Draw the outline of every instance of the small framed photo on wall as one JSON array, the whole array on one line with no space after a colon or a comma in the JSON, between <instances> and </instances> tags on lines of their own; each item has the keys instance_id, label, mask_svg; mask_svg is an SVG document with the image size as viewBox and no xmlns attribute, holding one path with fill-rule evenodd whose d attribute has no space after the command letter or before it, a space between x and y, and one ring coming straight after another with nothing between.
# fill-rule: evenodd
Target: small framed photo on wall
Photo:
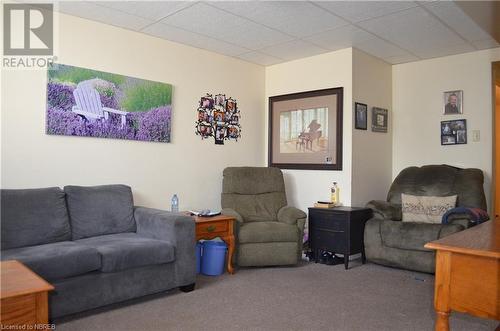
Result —
<instances>
[{"instance_id":1,"label":"small framed photo on wall","mask_svg":"<svg viewBox=\"0 0 500 331\"><path fill-rule=\"evenodd\" d=\"M386 133L388 129L388 111L389 110L376 107L372 107L372 131L375 132L379 132Z\"/></svg>"},{"instance_id":2,"label":"small framed photo on wall","mask_svg":"<svg viewBox=\"0 0 500 331\"><path fill-rule=\"evenodd\" d=\"M461 120L441 121L441 145L450 145L463 144L467 144L467 128L465 119L459 119Z\"/></svg>"},{"instance_id":3,"label":"small framed photo on wall","mask_svg":"<svg viewBox=\"0 0 500 331\"><path fill-rule=\"evenodd\" d=\"M367 105L362 103L355 102L355 129L366 130L367 130Z\"/></svg>"},{"instance_id":4,"label":"small framed photo on wall","mask_svg":"<svg viewBox=\"0 0 500 331\"><path fill-rule=\"evenodd\" d=\"M462 114L463 112L463 91L461 90L457 90L455 91L450 91L444 92L444 103L443 114L447 115L451 115Z\"/></svg>"}]
</instances>

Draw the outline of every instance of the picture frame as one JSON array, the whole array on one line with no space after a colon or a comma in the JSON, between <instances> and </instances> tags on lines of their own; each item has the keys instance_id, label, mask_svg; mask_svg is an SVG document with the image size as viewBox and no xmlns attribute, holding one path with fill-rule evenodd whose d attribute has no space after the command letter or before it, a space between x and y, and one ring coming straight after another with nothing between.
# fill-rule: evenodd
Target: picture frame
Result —
<instances>
[{"instance_id":1,"label":"picture frame","mask_svg":"<svg viewBox=\"0 0 500 331\"><path fill-rule=\"evenodd\" d=\"M355 129L366 130L367 130L367 110L368 108L366 104L355 102L355 109L354 113L355 119Z\"/></svg>"},{"instance_id":2,"label":"picture frame","mask_svg":"<svg viewBox=\"0 0 500 331\"><path fill-rule=\"evenodd\" d=\"M441 145L450 145L467 144L467 128L466 119L459 119L457 120L441 121L440 127L441 139Z\"/></svg>"},{"instance_id":3,"label":"picture frame","mask_svg":"<svg viewBox=\"0 0 500 331\"><path fill-rule=\"evenodd\" d=\"M373 132L377 132L386 133L388 130L388 110L383 108L373 107L372 110L372 130Z\"/></svg>"},{"instance_id":4,"label":"picture frame","mask_svg":"<svg viewBox=\"0 0 500 331\"><path fill-rule=\"evenodd\" d=\"M116 139L149 142L170 143L171 139L172 117L173 110L172 106L173 85L163 82L153 81L111 72L106 72L84 67L73 66L61 63L51 63L47 70L45 114L45 133L49 135L86 137L104 139ZM204 120L205 114L199 113L198 117Z\"/></svg>"},{"instance_id":5,"label":"picture frame","mask_svg":"<svg viewBox=\"0 0 500 331\"><path fill-rule=\"evenodd\" d=\"M268 160L269 166L284 169L335 170L342 170L342 155L343 137L342 133L343 123L343 87L331 88L269 97Z\"/></svg>"},{"instance_id":6,"label":"picture frame","mask_svg":"<svg viewBox=\"0 0 500 331\"><path fill-rule=\"evenodd\" d=\"M443 93L443 115L456 115L463 114L463 90L455 90L453 91L447 91Z\"/></svg>"}]
</instances>

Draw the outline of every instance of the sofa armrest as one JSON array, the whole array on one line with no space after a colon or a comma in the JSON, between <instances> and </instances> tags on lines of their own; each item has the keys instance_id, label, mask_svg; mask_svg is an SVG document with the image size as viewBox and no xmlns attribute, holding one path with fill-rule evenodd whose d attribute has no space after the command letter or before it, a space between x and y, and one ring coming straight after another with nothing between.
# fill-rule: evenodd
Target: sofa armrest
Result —
<instances>
[{"instance_id":1,"label":"sofa armrest","mask_svg":"<svg viewBox=\"0 0 500 331\"><path fill-rule=\"evenodd\" d=\"M243 219L243 218L238 212L231 208L224 208L221 210L221 214L231 216L235 218L237 222L241 224L244 222Z\"/></svg>"},{"instance_id":2,"label":"sofa armrest","mask_svg":"<svg viewBox=\"0 0 500 331\"><path fill-rule=\"evenodd\" d=\"M175 247L175 273L177 286L182 286L191 284L195 282L196 276L195 237L195 223L193 218L183 214L170 212L162 210L143 207L134 207L134 217L136 222L138 235L149 238L167 241Z\"/></svg>"},{"instance_id":3,"label":"sofa armrest","mask_svg":"<svg viewBox=\"0 0 500 331\"><path fill-rule=\"evenodd\" d=\"M307 214L301 210L294 207L288 206L283 206L278 212L278 216L277 214L278 221L284 223L294 225L296 225L303 228L305 223L305 219L307 218ZM299 220L304 220L304 222L303 222Z\"/></svg>"},{"instance_id":4,"label":"sofa armrest","mask_svg":"<svg viewBox=\"0 0 500 331\"><path fill-rule=\"evenodd\" d=\"M402 221L402 210L401 205L397 204L393 204L385 201L377 200L372 200L366 204L366 208L371 208L373 211L373 217L379 219L384 219L396 221Z\"/></svg>"}]
</instances>

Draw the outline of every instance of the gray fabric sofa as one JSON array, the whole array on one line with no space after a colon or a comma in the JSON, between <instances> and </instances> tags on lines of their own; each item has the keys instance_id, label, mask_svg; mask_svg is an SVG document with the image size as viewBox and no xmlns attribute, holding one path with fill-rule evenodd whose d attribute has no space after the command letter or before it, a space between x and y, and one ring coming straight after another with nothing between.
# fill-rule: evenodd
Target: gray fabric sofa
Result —
<instances>
[{"instance_id":1,"label":"gray fabric sofa","mask_svg":"<svg viewBox=\"0 0 500 331\"><path fill-rule=\"evenodd\" d=\"M366 259L372 262L388 266L407 269L429 273L435 273L435 252L423 247L426 243L463 230L471 226L470 216L466 214L453 215L449 220L449 224L434 224L402 222L401 197L402 193L414 195L429 196L447 196L457 194L457 207L481 208L486 210L486 201L483 186L484 177L482 171L478 169L463 169L445 165L430 165L419 167L410 167L401 171L392 184L388 193L387 201L370 201L367 206L373 209L373 217L365 224L364 240Z\"/></svg>"},{"instance_id":2,"label":"gray fabric sofa","mask_svg":"<svg viewBox=\"0 0 500 331\"><path fill-rule=\"evenodd\" d=\"M122 184L90 187L66 186L64 191L57 187L34 189L1 189L1 260L19 260L56 287L49 295L49 312L51 319L121 301L178 287L185 292L194 289L196 273L195 254L195 224L191 217L155 209L134 206L131 188Z\"/></svg>"},{"instance_id":3,"label":"gray fabric sofa","mask_svg":"<svg viewBox=\"0 0 500 331\"><path fill-rule=\"evenodd\" d=\"M287 205L283 175L280 169L267 167L229 167L223 170L223 184L221 202L223 214L233 215L237 221L235 225L235 235L237 244L235 257L235 263L240 266L261 266L292 265L297 264L301 257L304 224L307 216L303 211Z\"/></svg>"}]
</instances>

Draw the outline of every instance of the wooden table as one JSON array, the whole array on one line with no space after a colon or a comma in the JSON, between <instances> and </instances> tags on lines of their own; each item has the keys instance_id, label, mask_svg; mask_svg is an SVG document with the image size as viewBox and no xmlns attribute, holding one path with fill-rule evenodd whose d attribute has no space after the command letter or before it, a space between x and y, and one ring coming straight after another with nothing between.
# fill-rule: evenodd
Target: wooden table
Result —
<instances>
[{"instance_id":1,"label":"wooden table","mask_svg":"<svg viewBox=\"0 0 500 331\"><path fill-rule=\"evenodd\" d=\"M54 290L54 287L21 263L15 260L1 262L0 266L1 280L1 288L0 292L1 302L1 329L10 328L7 326L18 326L17 329L34 329L42 327L47 327L48 319L48 291Z\"/></svg>"},{"instance_id":2,"label":"wooden table","mask_svg":"<svg viewBox=\"0 0 500 331\"><path fill-rule=\"evenodd\" d=\"M218 237L225 241L228 246L227 263L227 272L233 275L234 271L232 264L232 258L235 246L234 227L235 217L224 215L216 215L218 216L204 217L196 216L194 217L196 224L196 240L205 239L211 239Z\"/></svg>"},{"instance_id":3,"label":"wooden table","mask_svg":"<svg viewBox=\"0 0 500 331\"><path fill-rule=\"evenodd\" d=\"M436 314L435 330L449 330L449 315L451 310L468 313L479 317L496 319L500 319L500 221L489 221L482 224L426 244L424 247L437 250L436 259L436 270L434 303Z\"/></svg>"},{"instance_id":4,"label":"wooden table","mask_svg":"<svg viewBox=\"0 0 500 331\"><path fill-rule=\"evenodd\" d=\"M361 253L362 257L362 263L365 263L365 256L363 235L366 221L372 217L372 210L368 208L348 207L335 207L333 208L309 208L309 240L311 249L314 255L315 262L318 262L321 251L325 251L342 254L344 255L344 264L346 271L348 268L349 256L353 254Z\"/></svg>"}]
</instances>

